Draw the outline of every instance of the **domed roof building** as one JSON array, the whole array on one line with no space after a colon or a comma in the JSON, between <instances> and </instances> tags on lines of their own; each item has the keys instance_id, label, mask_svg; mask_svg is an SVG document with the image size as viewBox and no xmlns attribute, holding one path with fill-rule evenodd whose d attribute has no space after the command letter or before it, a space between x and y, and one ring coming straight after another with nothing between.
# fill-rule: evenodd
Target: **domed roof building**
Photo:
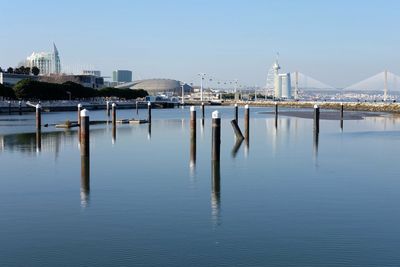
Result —
<instances>
[{"instance_id":1,"label":"domed roof building","mask_svg":"<svg viewBox=\"0 0 400 267\"><path fill-rule=\"evenodd\" d=\"M176 80L170 79L146 79L144 80L139 80L132 82L126 83L116 86L116 88L125 89L141 89L146 90L149 94L153 95L159 93L172 93L175 95L180 95L182 91L181 82ZM192 87L186 84L184 87L186 93L192 91Z\"/></svg>"}]
</instances>

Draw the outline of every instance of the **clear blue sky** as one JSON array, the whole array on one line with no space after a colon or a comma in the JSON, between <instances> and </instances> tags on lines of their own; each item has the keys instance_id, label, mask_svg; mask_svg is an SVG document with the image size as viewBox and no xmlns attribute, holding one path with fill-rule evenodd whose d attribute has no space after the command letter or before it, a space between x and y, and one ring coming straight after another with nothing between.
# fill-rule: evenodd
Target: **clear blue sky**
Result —
<instances>
[{"instance_id":1,"label":"clear blue sky","mask_svg":"<svg viewBox=\"0 0 400 267\"><path fill-rule=\"evenodd\" d=\"M113 69L130 69L134 71L134 78L173 78L188 82L194 80L197 73L204 72L220 79L238 79L241 83L251 85L264 85L267 71L274 59L277 50L280 54L280 61L284 71L300 71L333 86L342 87L351 84L387 68L395 73L400 74L400 33L400 1L299 1L271 1L197 0L167 1L163 0L65 1L36 1L21 0L17 1L5 1L1 4L0 63L2 67L14 66L33 52L51 50L53 40L58 47L63 65L75 68L84 66L100 69L103 75L110 75Z\"/></svg>"}]
</instances>

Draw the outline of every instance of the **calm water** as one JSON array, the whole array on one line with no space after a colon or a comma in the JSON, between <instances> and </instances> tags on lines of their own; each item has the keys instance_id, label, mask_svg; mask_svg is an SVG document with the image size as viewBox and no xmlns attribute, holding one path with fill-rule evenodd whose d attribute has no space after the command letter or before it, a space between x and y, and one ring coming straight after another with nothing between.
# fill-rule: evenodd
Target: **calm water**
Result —
<instances>
[{"instance_id":1,"label":"calm water","mask_svg":"<svg viewBox=\"0 0 400 267\"><path fill-rule=\"evenodd\" d=\"M81 160L76 130L67 131L45 128L38 148L34 128L34 114L0 116L1 171L0 190L0 266L316 266L400 266L400 260L400 120L389 117L375 117L357 121L345 121L341 132L339 121L321 121L318 141L313 137L312 120L280 116L276 129L273 115L256 113L271 110L267 108L251 108L250 146L236 144L230 121L233 115L232 108L220 108L222 119L222 133L220 175L220 193L216 192L213 180L219 175L211 171L210 151L211 127L210 115L214 107L208 107L203 128L197 121L197 142L195 159L190 147L189 109L153 110L153 121L150 133L148 125L118 125L116 140L112 140L111 125L91 126L90 180L81 176L81 168L86 166ZM43 124L76 119L76 112L43 114ZM91 111L91 119L105 119L105 111ZM134 116L133 110L120 110L117 117L126 118ZM146 111L140 110L140 116L145 119ZM239 123L243 131L243 121L240 117Z\"/></svg>"}]
</instances>

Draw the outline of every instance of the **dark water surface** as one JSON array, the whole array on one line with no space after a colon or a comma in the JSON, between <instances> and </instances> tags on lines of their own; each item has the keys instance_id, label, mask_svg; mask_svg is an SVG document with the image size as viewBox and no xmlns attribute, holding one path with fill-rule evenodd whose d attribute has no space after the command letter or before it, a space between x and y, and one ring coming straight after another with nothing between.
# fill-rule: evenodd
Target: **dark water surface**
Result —
<instances>
[{"instance_id":1,"label":"dark water surface","mask_svg":"<svg viewBox=\"0 0 400 267\"><path fill-rule=\"evenodd\" d=\"M219 194L215 189L217 173L211 173L211 112L215 107L207 107L204 125L198 119L196 156L190 151L189 109L153 110L153 120L150 133L148 125L118 125L116 140L112 139L111 125L91 126L90 180L84 175L87 162L81 161L76 130L56 130L52 127L43 129L39 147L34 130L34 114L0 116L0 169L0 266L400 266L400 120L388 116L345 121L343 131L338 120L321 120L318 139L313 135L311 119L279 116L277 129L273 114L257 114L270 108L251 108L251 120L250 143L236 144L230 121L233 116L233 108L220 108L222 120L222 133ZM53 123L76 119L76 112L43 114L43 123ZM91 119L105 120L105 111L91 111ZM133 110L120 110L117 117L126 118L136 116ZM146 118L146 111L140 110L140 117ZM243 121L240 117L239 124L243 129Z\"/></svg>"}]
</instances>

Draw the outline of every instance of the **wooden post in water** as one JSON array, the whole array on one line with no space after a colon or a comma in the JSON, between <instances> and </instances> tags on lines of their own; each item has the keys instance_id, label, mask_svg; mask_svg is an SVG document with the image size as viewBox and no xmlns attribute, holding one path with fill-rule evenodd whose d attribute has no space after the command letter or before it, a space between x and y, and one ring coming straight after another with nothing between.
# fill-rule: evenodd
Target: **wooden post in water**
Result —
<instances>
[{"instance_id":1,"label":"wooden post in water","mask_svg":"<svg viewBox=\"0 0 400 267\"><path fill-rule=\"evenodd\" d=\"M77 106L77 121L79 128L80 126L81 120L80 113L82 109L82 105L80 102Z\"/></svg>"},{"instance_id":2,"label":"wooden post in water","mask_svg":"<svg viewBox=\"0 0 400 267\"><path fill-rule=\"evenodd\" d=\"M250 115L249 106L247 105L245 105L244 122L244 124L245 132L244 137L247 142L249 139L249 130L250 132L249 126L249 122L250 124L249 119Z\"/></svg>"},{"instance_id":3,"label":"wooden post in water","mask_svg":"<svg viewBox=\"0 0 400 267\"><path fill-rule=\"evenodd\" d=\"M237 140L241 140L245 138L244 137L238 125L236 120L232 120L231 123L232 126L234 130L235 135L237 139Z\"/></svg>"},{"instance_id":4,"label":"wooden post in water","mask_svg":"<svg viewBox=\"0 0 400 267\"><path fill-rule=\"evenodd\" d=\"M108 101L106 101L106 110L108 118L110 115L110 105L109 107L110 102Z\"/></svg>"},{"instance_id":5,"label":"wooden post in water","mask_svg":"<svg viewBox=\"0 0 400 267\"><path fill-rule=\"evenodd\" d=\"M151 103L149 100L148 105L148 123L151 123L152 117L151 112L152 106L151 108Z\"/></svg>"},{"instance_id":6,"label":"wooden post in water","mask_svg":"<svg viewBox=\"0 0 400 267\"><path fill-rule=\"evenodd\" d=\"M205 117L205 109L204 102L201 103L202 118L203 120Z\"/></svg>"},{"instance_id":7,"label":"wooden post in water","mask_svg":"<svg viewBox=\"0 0 400 267\"><path fill-rule=\"evenodd\" d=\"M37 132L39 130L40 132L41 128L41 106L42 105L38 104L36 106L36 128Z\"/></svg>"},{"instance_id":8,"label":"wooden post in water","mask_svg":"<svg viewBox=\"0 0 400 267\"><path fill-rule=\"evenodd\" d=\"M112 126L115 127L116 125L116 104L114 103L112 103Z\"/></svg>"},{"instance_id":9,"label":"wooden post in water","mask_svg":"<svg viewBox=\"0 0 400 267\"><path fill-rule=\"evenodd\" d=\"M116 112L117 107L115 103L112 103L111 113L112 121L112 139L113 143L115 142L116 138L116 123L117 119L116 115L117 111Z\"/></svg>"},{"instance_id":10,"label":"wooden post in water","mask_svg":"<svg viewBox=\"0 0 400 267\"><path fill-rule=\"evenodd\" d=\"M275 128L279 127L278 126L278 104L279 103L275 102Z\"/></svg>"},{"instance_id":11,"label":"wooden post in water","mask_svg":"<svg viewBox=\"0 0 400 267\"><path fill-rule=\"evenodd\" d=\"M136 99L136 115L138 115L138 101Z\"/></svg>"},{"instance_id":12,"label":"wooden post in water","mask_svg":"<svg viewBox=\"0 0 400 267\"><path fill-rule=\"evenodd\" d=\"M193 170L195 168L196 160L196 111L194 106L191 106L190 109L190 161L189 165L191 170Z\"/></svg>"},{"instance_id":13,"label":"wooden post in water","mask_svg":"<svg viewBox=\"0 0 400 267\"><path fill-rule=\"evenodd\" d=\"M341 103L340 110L340 127L343 131L343 127L344 113L344 107L343 103Z\"/></svg>"},{"instance_id":14,"label":"wooden post in water","mask_svg":"<svg viewBox=\"0 0 400 267\"><path fill-rule=\"evenodd\" d=\"M19 101L19 115L22 115L22 103L23 102Z\"/></svg>"},{"instance_id":15,"label":"wooden post in water","mask_svg":"<svg viewBox=\"0 0 400 267\"><path fill-rule=\"evenodd\" d=\"M212 161L220 161L220 155L221 129L221 119L218 111L214 111L212 114L212 153L211 158L212 156Z\"/></svg>"},{"instance_id":16,"label":"wooden post in water","mask_svg":"<svg viewBox=\"0 0 400 267\"><path fill-rule=\"evenodd\" d=\"M314 129L317 134L319 133L319 126L320 112L320 108L315 103L314 108Z\"/></svg>"},{"instance_id":17,"label":"wooden post in water","mask_svg":"<svg viewBox=\"0 0 400 267\"><path fill-rule=\"evenodd\" d=\"M8 101L8 113L11 114L11 101Z\"/></svg>"},{"instance_id":18,"label":"wooden post in water","mask_svg":"<svg viewBox=\"0 0 400 267\"><path fill-rule=\"evenodd\" d=\"M81 136L80 140L81 156L85 156L89 157L90 153L90 133L89 129L90 125L89 115L89 111L85 109L83 109L80 114L81 118L80 136Z\"/></svg>"},{"instance_id":19,"label":"wooden post in water","mask_svg":"<svg viewBox=\"0 0 400 267\"><path fill-rule=\"evenodd\" d=\"M238 124L238 107L237 103L235 103L234 108L234 121L235 119Z\"/></svg>"}]
</instances>

